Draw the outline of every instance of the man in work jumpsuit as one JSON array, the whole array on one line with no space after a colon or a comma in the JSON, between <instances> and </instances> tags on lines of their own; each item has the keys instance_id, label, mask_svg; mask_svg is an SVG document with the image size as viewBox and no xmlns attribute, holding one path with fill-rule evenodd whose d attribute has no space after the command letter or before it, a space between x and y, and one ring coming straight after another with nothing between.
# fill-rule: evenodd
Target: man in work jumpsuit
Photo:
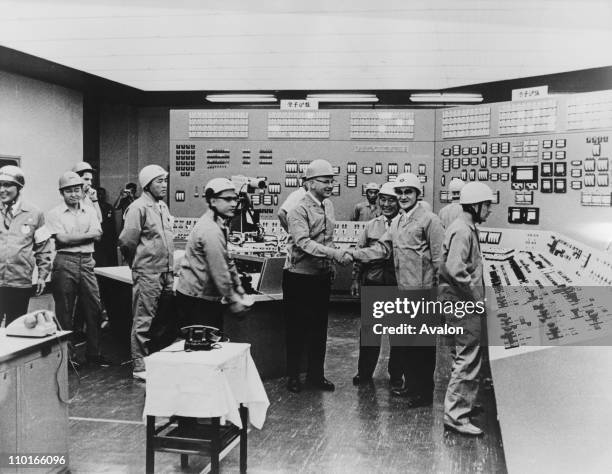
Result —
<instances>
[{"instance_id":1,"label":"man in work jumpsuit","mask_svg":"<svg viewBox=\"0 0 612 474\"><path fill-rule=\"evenodd\" d=\"M308 357L308 363L306 381L311 387L326 391L334 391L335 385L324 377L324 366L327 340L328 310L334 260L341 261L343 253L333 244L333 234L335 222L333 205L329 199L334 185L334 173L331 164L325 160L317 159L308 164L305 175L309 190L297 205L288 213L288 224L289 240L287 250L288 254L283 275L283 298L287 336L287 389L297 394L303 388L299 377L302 354L305 347Z\"/></svg>"},{"instance_id":2,"label":"man in work jumpsuit","mask_svg":"<svg viewBox=\"0 0 612 474\"><path fill-rule=\"evenodd\" d=\"M162 301L167 301L171 298L173 287L173 219L164 200L167 194L168 174L163 168L157 165L147 165L139 172L139 181L143 191L142 195L132 203L126 211L124 227L118 239L121 252L131 268L133 281L132 304L133 323L131 338L131 348L133 363L133 377L140 380L146 380L145 364L143 358L150 353L152 344L150 332L155 316L162 316L160 309Z\"/></svg>"},{"instance_id":3,"label":"man in work jumpsuit","mask_svg":"<svg viewBox=\"0 0 612 474\"><path fill-rule=\"evenodd\" d=\"M398 289L427 289L437 286L437 277L441 246L444 234L439 218L416 203L421 190L420 178L411 173L404 173L399 175L393 184L400 204L401 214L393 220L391 226L378 242L367 248L348 251L356 261L365 262L377 259L390 258L394 259ZM394 395L408 398L409 406L414 407L431 405L433 398L435 359L435 346L413 346L397 348L401 353L405 385L403 389L392 389Z\"/></svg>"},{"instance_id":4,"label":"man in work jumpsuit","mask_svg":"<svg viewBox=\"0 0 612 474\"><path fill-rule=\"evenodd\" d=\"M245 294L234 262L227 250L227 220L233 218L239 199L233 183L227 178L214 178L205 186L205 195L209 208L198 221L189 235L183 260L180 267L177 286L177 308L182 326L199 324L223 329L223 313L226 306L222 301L229 303L229 310L234 312L241 307L242 298Z\"/></svg>"},{"instance_id":5,"label":"man in work jumpsuit","mask_svg":"<svg viewBox=\"0 0 612 474\"><path fill-rule=\"evenodd\" d=\"M25 184L24 173L16 166L8 165L0 168L0 314L0 324L4 317L6 325L27 312L30 297L32 293L32 277L35 264L38 270L35 294L40 295L44 291L46 279L51 270L53 245L46 227L43 212L22 199L21 190Z\"/></svg>"},{"instance_id":6,"label":"man in work jumpsuit","mask_svg":"<svg viewBox=\"0 0 612 474\"><path fill-rule=\"evenodd\" d=\"M370 182L365 186L366 201L358 203L355 206L350 221L359 221L366 222L376 217L380 216L382 212L377 200L377 196L379 192L379 188L378 184L374 182Z\"/></svg>"},{"instance_id":7,"label":"man in work jumpsuit","mask_svg":"<svg viewBox=\"0 0 612 474\"><path fill-rule=\"evenodd\" d=\"M399 203L392 183L384 183L378 194L378 203L383 214L369 221L359 237L357 248L366 248L378 241L384 234L390 226L392 221L399 213ZM397 283L394 264L392 259L386 259L379 261L373 261L367 264L355 262L353 268L353 280L351 286L351 293L354 297L359 295L361 285L388 286L395 286ZM360 336L360 347L358 363L358 373L353 378L353 385L358 385L370 383L380 354L380 341L378 346L364 346ZM402 375L402 366L398 364L397 347L392 346L390 350L388 369L392 388L401 388L403 384Z\"/></svg>"},{"instance_id":8,"label":"man in work jumpsuit","mask_svg":"<svg viewBox=\"0 0 612 474\"><path fill-rule=\"evenodd\" d=\"M94 242L100 239L102 232L101 227L94 210L82 202L83 182L76 173L69 171L60 176L59 190L65 202L51 209L47 215L47 226L56 243L56 256L53 264L52 279L53 294L57 316L64 329L69 330L73 329L77 297L79 302L78 306L86 325L86 336L87 346L86 351L87 363L107 367L112 363L100 355L99 340L99 327L101 315L101 306L98 286L94 271Z\"/></svg>"},{"instance_id":9,"label":"man in work jumpsuit","mask_svg":"<svg viewBox=\"0 0 612 474\"><path fill-rule=\"evenodd\" d=\"M93 175L94 171L92 167L89 163L83 161L75 164L73 167L72 171L78 174L81 178L83 182L83 203L87 206L93 208L99 221L102 223L103 217L99 203L96 189L93 186Z\"/></svg>"},{"instance_id":10,"label":"man in work jumpsuit","mask_svg":"<svg viewBox=\"0 0 612 474\"><path fill-rule=\"evenodd\" d=\"M449 184L449 191L452 195L452 203L448 204L441 209L438 213L443 226L446 230L455 219L463 214L463 209L459 202L460 192L466 183L464 181L458 178L453 178Z\"/></svg>"},{"instance_id":11,"label":"man in work jumpsuit","mask_svg":"<svg viewBox=\"0 0 612 474\"><path fill-rule=\"evenodd\" d=\"M484 222L490 214L490 209L493 193L488 186L480 182L470 182L462 188L459 202L463 209L462 215L453 221L446 231L442 249L440 269L439 301L470 302L484 301L483 266L478 234L476 224ZM482 360L482 350L480 346L481 320L485 314L466 315L459 317L451 316L446 318L447 324L464 329L463 334L454 335L454 345L451 351L453 356L452 370L444 402L444 426L463 434L476 436L482 434L482 430L472 424L470 418L478 391L480 371Z\"/></svg>"}]
</instances>

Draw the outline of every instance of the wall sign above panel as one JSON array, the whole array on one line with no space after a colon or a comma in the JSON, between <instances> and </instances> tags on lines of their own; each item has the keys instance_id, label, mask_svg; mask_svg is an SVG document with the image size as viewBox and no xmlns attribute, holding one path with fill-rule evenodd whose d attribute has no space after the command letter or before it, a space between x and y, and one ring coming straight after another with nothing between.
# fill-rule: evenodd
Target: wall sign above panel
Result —
<instances>
[{"instance_id":1,"label":"wall sign above panel","mask_svg":"<svg viewBox=\"0 0 612 474\"><path fill-rule=\"evenodd\" d=\"M490 107L482 106L484 107L458 108L451 108L442 112L442 138L446 139L470 137L487 136L490 134Z\"/></svg>"},{"instance_id":2,"label":"wall sign above panel","mask_svg":"<svg viewBox=\"0 0 612 474\"><path fill-rule=\"evenodd\" d=\"M506 103L499 108L499 132L501 135L506 134L514 134L531 133L553 131L556 129L557 108L557 101L553 99L545 100L533 100L522 102L518 102Z\"/></svg>"},{"instance_id":3,"label":"wall sign above panel","mask_svg":"<svg viewBox=\"0 0 612 474\"><path fill-rule=\"evenodd\" d=\"M189 111L189 138L248 138L248 123L249 117L248 112L234 111Z\"/></svg>"},{"instance_id":4,"label":"wall sign above panel","mask_svg":"<svg viewBox=\"0 0 612 474\"><path fill-rule=\"evenodd\" d=\"M357 112L351 112L350 119L350 139L379 139L402 140L410 140L414 139L415 116L414 112L404 111L361 111Z\"/></svg>"},{"instance_id":5,"label":"wall sign above panel","mask_svg":"<svg viewBox=\"0 0 612 474\"><path fill-rule=\"evenodd\" d=\"M273 111L268 113L268 138L288 138L311 139L326 139L330 137L330 113L327 111L310 111L306 112L298 111Z\"/></svg>"}]
</instances>

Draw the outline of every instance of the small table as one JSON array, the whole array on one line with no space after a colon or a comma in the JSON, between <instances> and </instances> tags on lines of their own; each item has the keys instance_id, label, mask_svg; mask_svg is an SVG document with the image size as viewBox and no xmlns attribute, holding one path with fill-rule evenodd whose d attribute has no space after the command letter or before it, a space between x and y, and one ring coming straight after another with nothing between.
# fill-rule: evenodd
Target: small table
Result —
<instances>
[{"instance_id":1,"label":"small table","mask_svg":"<svg viewBox=\"0 0 612 474\"><path fill-rule=\"evenodd\" d=\"M207 351L184 352L184 341L180 341L145 359L147 373L145 406L142 414L147 419L146 473L154 472L154 451L161 451L181 453L181 466L186 467L188 454L211 455L211 472L219 472L219 453L240 435L240 471L246 473L247 420L260 430L264 423L269 402L257 370L250 354L250 345L243 343L221 343L218 349ZM157 416L170 418L169 422L158 428L154 427ZM221 426L222 417L235 426ZM192 419L210 419L210 423L203 424ZM176 417L189 418L178 423Z\"/></svg>"}]
</instances>

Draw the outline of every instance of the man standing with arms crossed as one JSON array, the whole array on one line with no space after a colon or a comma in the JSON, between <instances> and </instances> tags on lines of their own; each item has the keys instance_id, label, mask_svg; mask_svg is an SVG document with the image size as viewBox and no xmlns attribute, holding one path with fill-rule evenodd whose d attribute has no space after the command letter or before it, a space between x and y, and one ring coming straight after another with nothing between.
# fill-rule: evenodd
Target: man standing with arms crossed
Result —
<instances>
[{"instance_id":1,"label":"man standing with arms crossed","mask_svg":"<svg viewBox=\"0 0 612 474\"><path fill-rule=\"evenodd\" d=\"M111 365L109 361L100 355L99 340L99 328L101 316L101 305L97 280L94 273L95 262L93 258L94 242L99 240L102 234L101 227L93 209L83 204L83 181L76 173L69 171L60 176L59 190L64 202L49 211L47 218L47 226L56 243L57 251L53 265L52 282L56 313L64 329L69 330L73 329L77 297L79 302L78 306L86 325L86 336L87 346L86 353L87 363L107 367Z\"/></svg>"},{"instance_id":2,"label":"man standing with arms crossed","mask_svg":"<svg viewBox=\"0 0 612 474\"><path fill-rule=\"evenodd\" d=\"M133 378L140 380L146 380L145 364L143 358L151 352L151 336L150 331L154 318L160 316L160 303L171 298L173 287L173 219L164 200L167 194L168 174L163 168L157 165L147 165L139 172L139 181L143 191L142 195L131 204L126 211L124 227L119 237L119 246L124 257L132 269L133 286L132 299L133 324L131 338L131 347L133 363Z\"/></svg>"},{"instance_id":3,"label":"man standing with arms crossed","mask_svg":"<svg viewBox=\"0 0 612 474\"><path fill-rule=\"evenodd\" d=\"M93 208L99 221L102 222L103 218L101 210L98 201L97 191L93 187L93 173L94 171L92 167L89 163L83 161L75 164L73 167L72 171L76 173L80 176L83 182L83 202L85 205Z\"/></svg>"},{"instance_id":4,"label":"man standing with arms crossed","mask_svg":"<svg viewBox=\"0 0 612 474\"><path fill-rule=\"evenodd\" d=\"M44 214L39 210L22 199L21 191L25 184L24 174L18 166L8 165L0 168L0 325L4 316L6 325L27 312L30 297L32 293L32 277L35 264L38 269L38 276L35 293L38 297L45 289L45 281L51 269L53 246L45 223Z\"/></svg>"},{"instance_id":5,"label":"man standing with arms crossed","mask_svg":"<svg viewBox=\"0 0 612 474\"><path fill-rule=\"evenodd\" d=\"M283 292L287 337L287 356L288 390L295 393L300 392L302 387L299 376L302 353L305 345L308 358L306 383L313 387L327 391L334 391L335 385L324 377L324 367L327 336L328 310L333 268L333 260L341 261L343 252L334 248L333 235L335 222L333 205L329 199L334 185L334 174L331 164L325 160L316 159L307 166L305 178L308 182L308 192L288 214L288 230L289 234L288 255L283 276Z\"/></svg>"}]
</instances>

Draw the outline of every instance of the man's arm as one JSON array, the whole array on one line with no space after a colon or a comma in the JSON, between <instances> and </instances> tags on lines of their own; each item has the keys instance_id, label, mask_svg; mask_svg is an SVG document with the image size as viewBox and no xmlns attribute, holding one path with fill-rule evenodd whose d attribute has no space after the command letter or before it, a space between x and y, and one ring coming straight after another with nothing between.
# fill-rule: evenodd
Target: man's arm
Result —
<instances>
[{"instance_id":1,"label":"man's arm","mask_svg":"<svg viewBox=\"0 0 612 474\"><path fill-rule=\"evenodd\" d=\"M132 205L126 210L124 217L124 227L118 239L118 245L123 256L130 266L131 266L134 259L137 247L139 243L142 230L142 226L141 224L142 218L141 213L145 211Z\"/></svg>"},{"instance_id":2,"label":"man's arm","mask_svg":"<svg viewBox=\"0 0 612 474\"><path fill-rule=\"evenodd\" d=\"M34 234L33 250L36 264L38 271L38 280L36 286L36 296L39 296L44 290L46 283L46 279L51 271L52 267L52 259L54 247L53 244L53 240L48 230L45 225L44 215L41 213L39 219L38 226Z\"/></svg>"},{"instance_id":3,"label":"man's arm","mask_svg":"<svg viewBox=\"0 0 612 474\"><path fill-rule=\"evenodd\" d=\"M282 228L287 232L288 232L288 224L287 213L284 209L280 209L278 213L278 218L280 222Z\"/></svg>"},{"instance_id":4,"label":"man's arm","mask_svg":"<svg viewBox=\"0 0 612 474\"><path fill-rule=\"evenodd\" d=\"M208 272L211 278L214 282L221 295L232 301L236 300L236 295L244 292L240 284L239 278L233 261L229 257L227 250L225 239L221 232L205 232L202 237L202 244L205 250L206 259L208 264ZM239 280L237 286L235 278Z\"/></svg>"},{"instance_id":5,"label":"man's arm","mask_svg":"<svg viewBox=\"0 0 612 474\"><path fill-rule=\"evenodd\" d=\"M444 229L438 216L432 214L432 217L429 223L427 231L427 236L431 257L435 278L434 285L437 285L442 245L444 238Z\"/></svg>"},{"instance_id":6,"label":"man's arm","mask_svg":"<svg viewBox=\"0 0 612 474\"><path fill-rule=\"evenodd\" d=\"M336 249L324 245L317 242L310 238L310 231L306 214L306 210L301 206L298 206L289 212L288 219L288 230L296 246L306 253L315 257L320 257L333 259L338 255Z\"/></svg>"},{"instance_id":7,"label":"man's arm","mask_svg":"<svg viewBox=\"0 0 612 474\"><path fill-rule=\"evenodd\" d=\"M387 230L379 240L367 248L357 249L352 251L353 258L362 262L370 262L374 260L386 260L392 257L393 247L391 233Z\"/></svg>"}]
</instances>

